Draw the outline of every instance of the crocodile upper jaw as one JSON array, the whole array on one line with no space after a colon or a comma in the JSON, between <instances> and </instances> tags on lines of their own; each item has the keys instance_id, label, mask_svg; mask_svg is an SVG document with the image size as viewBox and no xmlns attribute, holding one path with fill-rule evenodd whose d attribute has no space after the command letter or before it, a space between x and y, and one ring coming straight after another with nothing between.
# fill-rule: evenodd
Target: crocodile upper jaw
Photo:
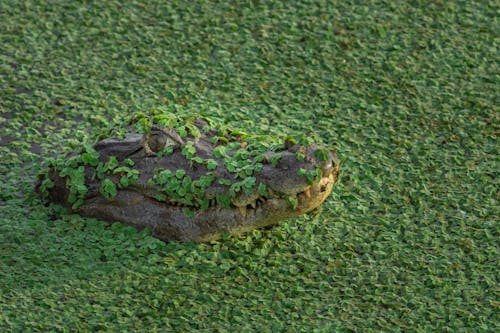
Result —
<instances>
[{"instance_id":1,"label":"crocodile upper jaw","mask_svg":"<svg viewBox=\"0 0 500 333\"><path fill-rule=\"evenodd\" d=\"M124 222L140 230L149 228L153 236L166 241L176 240L181 241L191 240L198 241L210 241L218 238L224 233L239 234L259 227L263 227L275 224L283 219L301 215L314 209L323 203L330 193L338 177L339 171L337 167L318 182L296 195L298 205L293 209L285 198L273 198L258 202L254 207L248 206L243 209L236 207L227 208L213 207L199 211L192 217L187 217L183 212L183 207L168 205L143 196L133 191L122 190L114 200L110 202L101 197L90 199L77 211L87 216L102 218L106 220Z\"/></svg>"}]
</instances>

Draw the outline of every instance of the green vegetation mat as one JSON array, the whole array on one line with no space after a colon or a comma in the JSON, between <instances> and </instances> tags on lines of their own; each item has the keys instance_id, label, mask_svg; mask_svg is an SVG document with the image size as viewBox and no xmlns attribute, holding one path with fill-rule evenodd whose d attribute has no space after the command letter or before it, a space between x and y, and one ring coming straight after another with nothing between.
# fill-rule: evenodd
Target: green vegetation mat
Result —
<instances>
[{"instance_id":1,"label":"green vegetation mat","mask_svg":"<svg viewBox=\"0 0 500 333\"><path fill-rule=\"evenodd\" d=\"M499 130L498 67L499 4L494 1L172 1L0 1L0 332L84 332L88 331L153 332L494 332L500 329L499 275L498 134ZM110 131L133 113L163 106L176 112L201 111L250 132L315 135L336 148L344 162L343 176L321 212L285 222L276 227L206 244L163 242L128 227L70 215L56 206L45 207L32 193L37 172L43 169L46 158L61 155Z\"/></svg>"}]
</instances>

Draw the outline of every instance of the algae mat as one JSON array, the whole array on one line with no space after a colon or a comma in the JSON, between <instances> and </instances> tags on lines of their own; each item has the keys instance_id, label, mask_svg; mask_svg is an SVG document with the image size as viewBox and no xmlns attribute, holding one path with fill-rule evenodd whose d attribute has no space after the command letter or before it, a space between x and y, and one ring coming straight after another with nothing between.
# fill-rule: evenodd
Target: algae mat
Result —
<instances>
[{"instance_id":1,"label":"algae mat","mask_svg":"<svg viewBox=\"0 0 500 333\"><path fill-rule=\"evenodd\" d=\"M196 1L2 1L0 10L0 332L127 331L166 332L377 332L384 331L493 332L499 330L498 265L499 252L498 157L498 19L499 5L493 1ZM344 176L320 212L288 221L277 227L207 244L165 243L126 227L68 214L56 206L45 207L32 193L35 177L48 158L68 152L84 142L90 144L119 125L132 113L160 107L177 112L200 112L255 133L300 134L334 145L343 161Z\"/></svg>"}]
</instances>

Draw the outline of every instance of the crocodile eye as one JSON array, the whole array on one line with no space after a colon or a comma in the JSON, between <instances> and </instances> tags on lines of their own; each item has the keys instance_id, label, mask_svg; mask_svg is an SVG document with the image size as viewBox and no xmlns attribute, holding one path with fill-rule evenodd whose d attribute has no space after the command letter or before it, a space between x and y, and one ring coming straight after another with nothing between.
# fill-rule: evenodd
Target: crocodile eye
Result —
<instances>
[{"instance_id":1,"label":"crocodile eye","mask_svg":"<svg viewBox=\"0 0 500 333\"><path fill-rule=\"evenodd\" d=\"M151 133L148 139L148 143L152 151L157 152L158 152L164 148L166 144L166 137L163 135L159 135L155 133Z\"/></svg>"},{"instance_id":2,"label":"crocodile eye","mask_svg":"<svg viewBox=\"0 0 500 333\"><path fill-rule=\"evenodd\" d=\"M321 184L320 189L321 192L325 192L327 187L326 185L322 185Z\"/></svg>"}]
</instances>

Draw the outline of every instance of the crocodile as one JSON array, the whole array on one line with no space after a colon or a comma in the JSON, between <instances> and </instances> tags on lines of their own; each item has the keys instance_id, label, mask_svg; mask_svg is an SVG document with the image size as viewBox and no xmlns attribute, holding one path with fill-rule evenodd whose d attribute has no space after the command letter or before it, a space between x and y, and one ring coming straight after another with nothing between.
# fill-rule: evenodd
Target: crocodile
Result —
<instances>
[{"instance_id":1,"label":"crocodile","mask_svg":"<svg viewBox=\"0 0 500 333\"><path fill-rule=\"evenodd\" d=\"M183 117L170 113L152 116L142 114L134 119L135 133L127 133L123 136L105 138L92 145L84 145L79 154L51 160L47 169L39 175L36 189L47 201L57 203L80 215L112 222L120 222L140 230L148 228L153 236L165 241L211 241L225 234L239 234L257 228L273 225L284 219L300 215L315 209L325 201L339 177L340 162L335 152L323 145L312 142L300 143L292 138L286 138L279 143L272 136L252 135L220 125L214 125L210 119L205 117Z\"/></svg>"}]
</instances>

